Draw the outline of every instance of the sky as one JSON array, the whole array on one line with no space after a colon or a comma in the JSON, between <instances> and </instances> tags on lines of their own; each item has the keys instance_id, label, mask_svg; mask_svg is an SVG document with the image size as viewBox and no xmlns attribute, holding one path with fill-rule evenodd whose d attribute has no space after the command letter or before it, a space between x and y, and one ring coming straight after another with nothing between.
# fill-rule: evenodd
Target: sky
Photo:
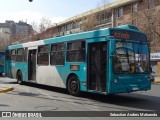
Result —
<instances>
[{"instance_id":1,"label":"sky","mask_svg":"<svg viewBox=\"0 0 160 120\"><path fill-rule=\"evenodd\" d=\"M98 7L101 5L103 5L103 2L104 0L33 0L33 2L29 2L29 0L0 0L0 22L4 24L5 20L14 20L15 22L22 21L29 23L29 24L33 22L38 23L39 23L42 17L49 19L53 22L51 23L57 23L66 19L82 13L86 12L90 10ZM115 0L109 0L111 2Z\"/></svg>"}]
</instances>

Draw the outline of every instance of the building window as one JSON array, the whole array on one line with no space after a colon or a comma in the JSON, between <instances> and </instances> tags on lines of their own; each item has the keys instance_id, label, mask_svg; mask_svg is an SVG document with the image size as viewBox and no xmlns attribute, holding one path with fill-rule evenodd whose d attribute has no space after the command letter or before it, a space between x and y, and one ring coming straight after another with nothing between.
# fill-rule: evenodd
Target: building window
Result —
<instances>
[{"instance_id":1,"label":"building window","mask_svg":"<svg viewBox=\"0 0 160 120\"><path fill-rule=\"evenodd\" d=\"M64 65L64 59L65 61L64 57L65 59L64 54L64 43L57 43L59 44L55 44L51 45L50 61L50 64L53 65Z\"/></svg>"},{"instance_id":2,"label":"building window","mask_svg":"<svg viewBox=\"0 0 160 120\"><path fill-rule=\"evenodd\" d=\"M155 1L153 0L148 0L148 9L151 9L155 7Z\"/></svg>"},{"instance_id":3,"label":"building window","mask_svg":"<svg viewBox=\"0 0 160 120\"><path fill-rule=\"evenodd\" d=\"M44 46L39 46L38 48L38 52L37 56L38 54L37 59L37 64L42 65L48 65L49 63L49 57L48 50L49 52L48 47L48 45L42 45Z\"/></svg>"},{"instance_id":4,"label":"building window","mask_svg":"<svg viewBox=\"0 0 160 120\"><path fill-rule=\"evenodd\" d=\"M11 59L12 61L16 61L16 50L11 50Z\"/></svg>"},{"instance_id":5,"label":"building window","mask_svg":"<svg viewBox=\"0 0 160 120\"><path fill-rule=\"evenodd\" d=\"M132 5L132 13L136 13L138 11L138 7L137 3L133 4Z\"/></svg>"},{"instance_id":6,"label":"building window","mask_svg":"<svg viewBox=\"0 0 160 120\"><path fill-rule=\"evenodd\" d=\"M117 16L119 17L123 16L123 7L122 7L120 8L119 8L117 12Z\"/></svg>"},{"instance_id":7,"label":"building window","mask_svg":"<svg viewBox=\"0 0 160 120\"><path fill-rule=\"evenodd\" d=\"M68 31L73 29L73 24L71 23L66 25L66 30Z\"/></svg>"},{"instance_id":8,"label":"building window","mask_svg":"<svg viewBox=\"0 0 160 120\"><path fill-rule=\"evenodd\" d=\"M85 41L78 41L74 42L68 42L67 45L67 61L70 62L83 62L85 59Z\"/></svg>"},{"instance_id":9,"label":"building window","mask_svg":"<svg viewBox=\"0 0 160 120\"><path fill-rule=\"evenodd\" d=\"M77 22L73 22L73 29L75 29L80 28L79 21L75 21Z\"/></svg>"},{"instance_id":10,"label":"building window","mask_svg":"<svg viewBox=\"0 0 160 120\"><path fill-rule=\"evenodd\" d=\"M17 49L17 56L16 61L19 62L23 62L24 60L24 49L20 48L22 49Z\"/></svg>"},{"instance_id":11,"label":"building window","mask_svg":"<svg viewBox=\"0 0 160 120\"><path fill-rule=\"evenodd\" d=\"M106 20L106 15L104 14L102 14L100 20L100 24L105 24Z\"/></svg>"}]
</instances>

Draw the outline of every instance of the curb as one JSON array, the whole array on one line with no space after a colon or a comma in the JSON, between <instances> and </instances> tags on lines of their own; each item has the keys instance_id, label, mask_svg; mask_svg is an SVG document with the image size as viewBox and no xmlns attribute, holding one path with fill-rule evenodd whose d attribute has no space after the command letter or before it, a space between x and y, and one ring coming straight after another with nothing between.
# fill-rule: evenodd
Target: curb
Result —
<instances>
[{"instance_id":1,"label":"curb","mask_svg":"<svg viewBox=\"0 0 160 120\"><path fill-rule=\"evenodd\" d=\"M152 84L159 85L160 85L160 83L159 82L156 82Z\"/></svg>"},{"instance_id":2,"label":"curb","mask_svg":"<svg viewBox=\"0 0 160 120\"><path fill-rule=\"evenodd\" d=\"M160 84L160 80L155 80L151 83L154 84Z\"/></svg>"},{"instance_id":3,"label":"curb","mask_svg":"<svg viewBox=\"0 0 160 120\"><path fill-rule=\"evenodd\" d=\"M14 88L12 87L6 87L8 88L2 89L1 88L0 93L3 93L8 92L14 90Z\"/></svg>"}]
</instances>

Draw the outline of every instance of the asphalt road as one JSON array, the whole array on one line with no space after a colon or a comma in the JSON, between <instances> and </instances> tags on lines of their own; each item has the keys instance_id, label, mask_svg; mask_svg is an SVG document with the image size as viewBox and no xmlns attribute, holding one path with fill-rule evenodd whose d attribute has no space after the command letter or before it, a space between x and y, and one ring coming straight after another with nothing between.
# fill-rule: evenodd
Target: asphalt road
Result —
<instances>
[{"instance_id":1,"label":"asphalt road","mask_svg":"<svg viewBox=\"0 0 160 120\"><path fill-rule=\"evenodd\" d=\"M35 85L31 84L27 85L20 85L16 84L15 80L6 78L0 78L0 84L6 85L10 85L14 87L14 90L6 93L0 93L0 111L160 111L160 84L156 85L152 84L152 90L148 91L139 92L131 93L126 93L109 96L99 95L84 93L79 97L75 97L68 94L66 90L47 86ZM88 119L99 119L97 118L98 117L94 118L90 117L92 118L85 118ZM74 119L82 119L80 118L71 118ZM121 118L123 120L128 118ZM134 119L135 117L131 118L129 119ZM152 119L157 119L158 120L158 118L154 118ZM108 120L112 119L114 118L108 118L110 119ZM51 118L46 118L49 119ZM66 118L61 118L64 119ZM144 118L139 118L142 119ZM147 118L150 119L152 118Z\"/></svg>"}]
</instances>

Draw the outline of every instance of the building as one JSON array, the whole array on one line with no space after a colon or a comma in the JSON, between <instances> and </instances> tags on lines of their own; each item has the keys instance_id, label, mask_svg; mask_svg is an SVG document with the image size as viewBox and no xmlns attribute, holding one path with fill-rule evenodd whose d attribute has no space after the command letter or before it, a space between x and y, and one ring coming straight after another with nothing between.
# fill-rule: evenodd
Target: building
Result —
<instances>
[{"instance_id":1,"label":"building","mask_svg":"<svg viewBox=\"0 0 160 120\"><path fill-rule=\"evenodd\" d=\"M11 32L10 28L0 28L0 43L1 41L0 47L6 46L6 45L10 44L10 40Z\"/></svg>"},{"instance_id":2,"label":"building","mask_svg":"<svg viewBox=\"0 0 160 120\"><path fill-rule=\"evenodd\" d=\"M13 32L12 36L12 40L13 38L14 42L17 42L17 39L19 42L19 40L24 42L26 38L27 39L29 36L30 35L34 32L33 31L32 26L26 23L27 22L20 21L17 23L15 23L12 29L12 34Z\"/></svg>"},{"instance_id":3,"label":"building","mask_svg":"<svg viewBox=\"0 0 160 120\"><path fill-rule=\"evenodd\" d=\"M6 20L5 23L0 23L0 28L1 32L0 37L1 38L0 41L3 41L4 45L6 44L8 44L6 45L11 44L15 42L20 41L26 42L31 34L33 33L33 29L31 25L27 24L26 22L20 21L17 23L13 21ZM8 42L8 38L9 40L11 42Z\"/></svg>"},{"instance_id":4,"label":"building","mask_svg":"<svg viewBox=\"0 0 160 120\"><path fill-rule=\"evenodd\" d=\"M108 27L114 27L125 24L131 24L137 26L139 29L147 34L148 39L150 47L151 55L151 65L155 74L160 76L160 57L158 58L154 58L160 55L160 0L118 0L110 4L107 4L103 6L89 11L76 16L70 18L62 22L56 24L49 28L44 32L39 34L37 38L34 38L35 40L48 38L58 36L86 31Z\"/></svg>"},{"instance_id":5,"label":"building","mask_svg":"<svg viewBox=\"0 0 160 120\"><path fill-rule=\"evenodd\" d=\"M102 28L107 27L115 27L124 24L131 24L135 25L140 28L139 29L143 31L147 34L149 41L150 46L151 48L151 52L156 52L160 51L160 41L159 43L160 37L160 14L159 16L160 10L160 0L117 0L117 1L89 11L76 16L70 18L62 22L58 23L53 26L49 28L44 32L39 35L39 39L49 38L51 37L80 32L85 31Z\"/></svg>"}]
</instances>

